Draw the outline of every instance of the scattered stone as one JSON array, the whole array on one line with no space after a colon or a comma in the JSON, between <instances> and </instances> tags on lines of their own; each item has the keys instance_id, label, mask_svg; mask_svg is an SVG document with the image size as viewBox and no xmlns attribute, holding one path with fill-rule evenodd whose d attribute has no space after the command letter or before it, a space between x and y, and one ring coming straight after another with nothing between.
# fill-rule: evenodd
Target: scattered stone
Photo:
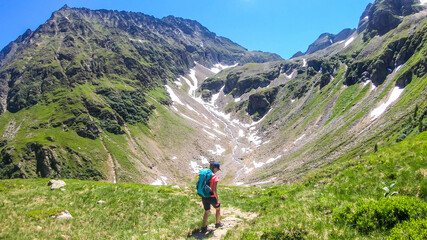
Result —
<instances>
[{"instance_id":1,"label":"scattered stone","mask_svg":"<svg viewBox=\"0 0 427 240\"><path fill-rule=\"evenodd\" d=\"M53 137L49 136L48 138L47 136L47 140L52 141L50 142L55 142L55 139Z\"/></svg>"},{"instance_id":2,"label":"scattered stone","mask_svg":"<svg viewBox=\"0 0 427 240\"><path fill-rule=\"evenodd\" d=\"M51 186L51 190L59 189L60 188L65 186L67 184L62 180L50 180L48 184L48 186Z\"/></svg>"},{"instance_id":3,"label":"scattered stone","mask_svg":"<svg viewBox=\"0 0 427 240\"><path fill-rule=\"evenodd\" d=\"M63 188L59 189L62 191L66 191L67 190Z\"/></svg>"},{"instance_id":4,"label":"scattered stone","mask_svg":"<svg viewBox=\"0 0 427 240\"><path fill-rule=\"evenodd\" d=\"M71 219L73 218L71 214L70 214L68 210L64 210L59 213L53 216L51 216L52 218L65 219Z\"/></svg>"},{"instance_id":5,"label":"scattered stone","mask_svg":"<svg viewBox=\"0 0 427 240\"><path fill-rule=\"evenodd\" d=\"M177 185L175 185L171 187L174 189L182 189Z\"/></svg>"},{"instance_id":6,"label":"scattered stone","mask_svg":"<svg viewBox=\"0 0 427 240\"><path fill-rule=\"evenodd\" d=\"M233 222L237 223L239 222L243 222L243 220L235 217L226 217L228 218L224 218L223 221L226 222Z\"/></svg>"},{"instance_id":7,"label":"scattered stone","mask_svg":"<svg viewBox=\"0 0 427 240\"><path fill-rule=\"evenodd\" d=\"M41 226L37 226L36 229L37 231L41 231L43 228Z\"/></svg>"},{"instance_id":8,"label":"scattered stone","mask_svg":"<svg viewBox=\"0 0 427 240\"><path fill-rule=\"evenodd\" d=\"M61 238L66 240L70 240L72 238L69 236L65 235L61 235Z\"/></svg>"},{"instance_id":9,"label":"scattered stone","mask_svg":"<svg viewBox=\"0 0 427 240\"><path fill-rule=\"evenodd\" d=\"M96 203L99 204L104 204L107 203L103 200L100 200Z\"/></svg>"}]
</instances>

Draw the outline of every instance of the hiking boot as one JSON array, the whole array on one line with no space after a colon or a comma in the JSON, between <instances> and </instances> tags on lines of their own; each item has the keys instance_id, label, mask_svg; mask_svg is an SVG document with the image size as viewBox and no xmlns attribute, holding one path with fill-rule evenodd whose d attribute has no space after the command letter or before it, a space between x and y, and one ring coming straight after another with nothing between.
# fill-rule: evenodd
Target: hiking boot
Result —
<instances>
[{"instance_id":1,"label":"hiking boot","mask_svg":"<svg viewBox=\"0 0 427 240\"><path fill-rule=\"evenodd\" d=\"M215 228L219 228L224 226L224 223L220 222L215 224Z\"/></svg>"},{"instance_id":2,"label":"hiking boot","mask_svg":"<svg viewBox=\"0 0 427 240\"><path fill-rule=\"evenodd\" d=\"M201 232L204 233L208 232L208 229L210 232L210 228L209 230L207 226L201 228Z\"/></svg>"}]
</instances>

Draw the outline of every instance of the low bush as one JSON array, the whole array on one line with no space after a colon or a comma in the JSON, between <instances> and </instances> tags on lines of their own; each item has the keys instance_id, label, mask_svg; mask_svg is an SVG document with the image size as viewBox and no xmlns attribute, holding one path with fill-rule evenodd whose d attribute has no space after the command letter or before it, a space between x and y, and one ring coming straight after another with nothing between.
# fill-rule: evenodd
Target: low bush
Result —
<instances>
[{"instance_id":1,"label":"low bush","mask_svg":"<svg viewBox=\"0 0 427 240\"><path fill-rule=\"evenodd\" d=\"M266 231L261 235L261 239L270 240L295 240L304 239L304 237L307 233L304 229L298 228L285 229L279 228L273 228Z\"/></svg>"},{"instance_id":2,"label":"low bush","mask_svg":"<svg viewBox=\"0 0 427 240\"><path fill-rule=\"evenodd\" d=\"M424 218L427 216L427 203L424 202L416 198L403 196L405 197L385 198L378 201L372 200L358 201L355 205L349 204L343 208L335 209L334 214L334 221L341 223L348 224L356 228L359 232L367 234L368 233L375 230L381 230L383 231L391 229L397 224L401 222L413 219Z\"/></svg>"},{"instance_id":3,"label":"low bush","mask_svg":"<svg viewBox=\"0 0 427 240\"><path fill-rule=\"evenodd\" d=\"M390 240L401 239L411 239L416 240L427 239L427 219L413 219L415 220L407 221L403 222L396 225L391 231L391 233L388 239Z\"/></svg>"}]
</instances>

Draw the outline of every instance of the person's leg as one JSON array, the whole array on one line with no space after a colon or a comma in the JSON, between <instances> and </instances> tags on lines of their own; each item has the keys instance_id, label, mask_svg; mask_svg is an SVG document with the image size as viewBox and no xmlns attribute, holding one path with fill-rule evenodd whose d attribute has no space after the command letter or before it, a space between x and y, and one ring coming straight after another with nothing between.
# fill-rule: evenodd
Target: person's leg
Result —
<instances>
[{"instance_id":1,"label":"person's leg","mask_svg":"<svg viewBox=\"0 0 427 240\"><path fill-rule=\"evenodd\" d=\"M205 212L203 220L203 227L207 227L207 223L210 211L211 210L205 210Z\"/></svg>"},{"instance_id":2,"label":"person's leg","mask_svg":"<svg viewBox=\"0 0 427 240\"><path fill-rule=\"evenodd\" d=\"M219 207L217 208L216 209L216 223L219 223L220 221L220 215L221 215L220 211L220 207Z\"/></svg>"}]
</instances>

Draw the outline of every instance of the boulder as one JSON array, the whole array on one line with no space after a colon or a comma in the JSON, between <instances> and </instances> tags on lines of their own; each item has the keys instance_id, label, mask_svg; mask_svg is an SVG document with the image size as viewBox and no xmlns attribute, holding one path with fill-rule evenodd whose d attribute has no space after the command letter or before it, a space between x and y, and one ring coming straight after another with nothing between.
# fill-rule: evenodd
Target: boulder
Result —
<instances>
[{"instance_id":1,"label":"boulder","mask_svg":"<svg viewBox=\"0 0 427 240\"><path fill-rule=\"evenodd\" d=\"M65 186L67 184L62 180L50 180L48 184L48 186L51 186L51 190L59 189L60 188Z\"/></svg>"}]
</instances>

